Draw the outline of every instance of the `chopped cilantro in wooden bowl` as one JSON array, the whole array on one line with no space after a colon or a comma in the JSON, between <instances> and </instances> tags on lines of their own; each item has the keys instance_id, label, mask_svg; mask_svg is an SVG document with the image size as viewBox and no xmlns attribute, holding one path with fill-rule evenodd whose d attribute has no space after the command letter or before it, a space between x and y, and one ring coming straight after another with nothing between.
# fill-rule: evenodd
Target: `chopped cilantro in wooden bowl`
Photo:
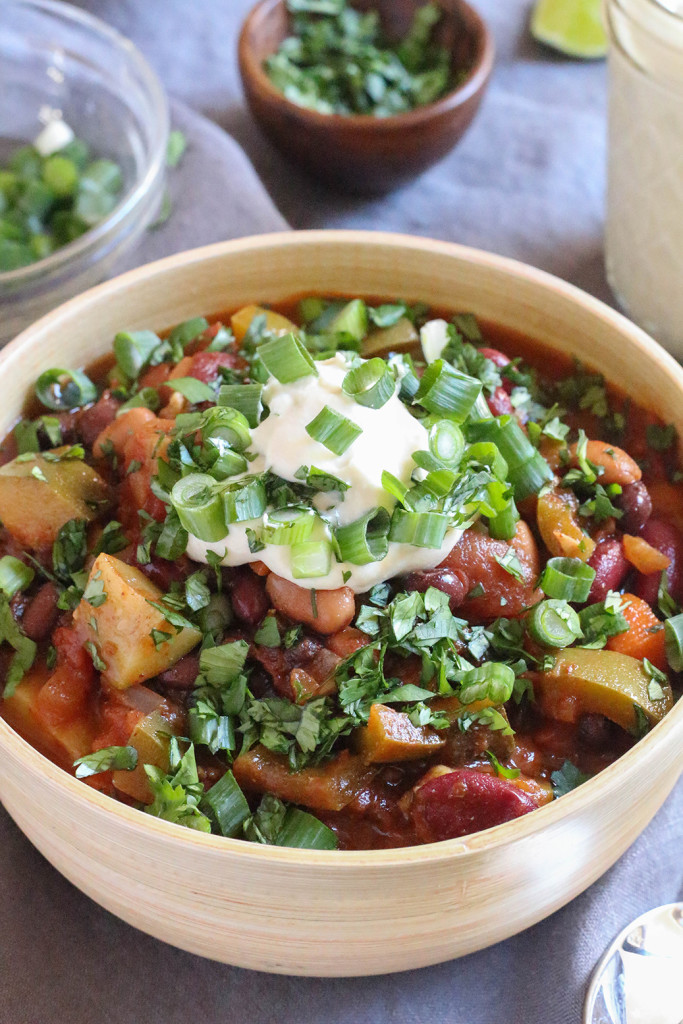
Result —
<instances>
[{"instance_id":1,"label":"chopped cilantro in wooden bowl","mask_svg":"<svg viewBox=\"0 0 683 1024\"><path fill-rule=\"evenodd\" d=\"M461 137L475 115L488 80L494 55L490 34L478 14L462 0L413 0L368 2L335 0L262 0L247 17L239 41L240 68L249 106L264 132L286 156L320 179L352 192L369 194L387 192L442 158Z\"/></svg>"}]
</instances>

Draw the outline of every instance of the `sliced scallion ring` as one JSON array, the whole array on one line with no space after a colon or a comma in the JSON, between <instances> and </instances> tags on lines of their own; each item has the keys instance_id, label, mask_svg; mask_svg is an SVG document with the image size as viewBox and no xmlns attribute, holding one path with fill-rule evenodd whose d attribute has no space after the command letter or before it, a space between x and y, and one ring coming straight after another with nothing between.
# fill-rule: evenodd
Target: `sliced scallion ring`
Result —
<instances>
[{"instance_id":1,"label":"sliced scallion ring","mask_svg":"<svg viewBox=\"0 0 683 1024\"><path fill-rule=\"evenodd\" d=\"M171 491L171 502L183 527L201 541L212 542L224 538L226 534L226 523L221 494L217 489L215 480L207 474L194 473L183 477L175 483Z\"/></svg>"},{"instance_id":2,"label":"sliced scallion ring","mask_svg":"<svg viewBox=\"0 0 683 1024\"><path fill-rule=\"evenodd\" d=\"M262 397L263 385L259 383L252 383L248 384L235 384L221 385L218 401L219 406L232 408L240 412L246 419L250 428L254 428L259 424L263 410Z\"/></svg>"},{"instance_id":3,"label":"sliced scallion ring","mask_svg":"<svg viewBox=\"0 0 683 1024\"><path fill-rule=\"evenodd\" d=\"M510 498L505 507L494 516L490 517L488 522L489 534L495 539L508 540L515 536L516 532L516 525L520 518L514 499Z\"/></svg>"},{"instance_id":4,"label":"sliced scallion ring","mask_svg":"<svg viewBox=\"0 0 683 1024\"><path fill-rule=\"evenodd\" d=\"M386 509L380 506L370 510L363 516L351 523L338 528L335 533L342 561L357 565L364 565L374 561L381 561L388 553L388 535L390 523L390 516Z\"/></svg>"},{"instance_id":5,"label":"sliced scallion ring","mask_svg":"<svg viewBox=\"0 0 683 1024\"><path fill-rule=\"evenodd\" d=\"M291 383L307 376L317 376L318 372L311 356L299 339L294 334L290 333L265 342L258 346L257 352L261 361L270 374L283 384Z\"/></svg>"},{"instance_id":6,"label":"sliced scallion ring","mask_svg":"<svg viewBox=\"0 0 683 1024\"><path fill-rule=\"evenodd\" d=\"M332 561L332 549L330 543L326 540L309 540L292 545L290 549L292 574L295 579L314 578L325 576L329 573Z\"/></svg>"},{"instance_id":7,"label":"sliced scallion ring","mask_svg":"<svg viewBox=\"0 0 683 1024\"><path fill-rule=\"evenodd\" d=\"M238 452L246 451L251 441L251 436L248 422L245 416L235 408L227 408L220 406L214 406L202 414L201 431L202 440L204 443L219 439L225 442L229 447Z\"/></svg>"},{"instance_id":8,"label":"sliced scallion ring","mask_svg":"<svg viewBox=\"0 0 683 1024\"><path fill-rule=\"evenodd\" d=\"M561 600L581 603L588 600L591 587L596 574L594 569L579 559L564 557L555 557L548 560L539 580L539 586L548 597Z\"/></svg>"},{"instance_id":9,"label":"sliced scallion ring","mask_svg":"<svg viewBox=\"0 0 683 1024\"><path fill-rule=\"evenodd\" d=\"M263 481L258 477L237 481L223 489L222 494L225 513L225 522L229 524L259 518L263 515L266 507L266 495Z\"/></svg>"},{"instance_id":10,"label":"sliced scallion ring","mask_svg":"<svg viewBox=\"0 0 683 1024\"><path fill-rule=\"evenodd\" d=\"M361 434L363 430L351 420L326 405L316 417L306 425L305 429L309 436L323 445L330 451L337 455L342 455Z\"/></svg>"},{"instance_id":11,"label":"sliced scallion ring","mask_svg":"<svg viewBox=\"0 0 683 1024\"><path fill-rule=\"evenodd\" d=\"M291 546L309 539L319 518L312 509L299 507L289 507L284 509L269 512L264 518L262 533L262 539L267 543L275 545L286 545Z\"/></svg>"},{"instance_id":12,"label":"sliced scallion ring","mask_svg":"<svg viewBox=\"0 0 683 1024\"><path fill-rule=\"evenodd\" d=\"M161 345L161 340L157 334L148 330L142 330L134 332L120 332L116 334L113 345L114 353L119 367L129 380L135 380L141 371L148 363L153 353Z\"/></svg>"},{"instance_id":13,"label":"sliced scallion ring","mask_svg":"<svg viewBox=\"0 0 683 1024\"><path fill-rule=\"evenodd\" d=\"M527 628L532 638L542 645L551 648L563 648L568 646L583 635L578 614L566 600L549 599L541 602L534 607L528 617Z\"/></svg>"},{"instance_id":14,"label":"sliced scallion ring","mask_svg":"<svg viewBox=\"0 0 683 1024\"><path fill-rule=\"evenodd\" d=\"M389 535L389 540L394 542L410 544L417 547L438 548L442 545L449 522L448 516L435 512L411 512L397 507L393 512Z\"/></svg>"},{"instance_id":15,"label":"sliced scallion ring","mask_svg":"<svg viewBox=\"0 0 683 1024\"><path fill-rule=\"evenodd\" d=\"M56 411L62 411L86 405L96 400L98 396L97 389L90 379L82 372L78 370L62 369L53 368L46 371L40 375L35 386L35 392L38 399L46 408Z\"/></svg>"},{"instance_id":16,"label":"sliced scallion ring","mask_svg":"<svg viewBox=\"0 0 683 1024\"><path fill-rule=\"evenodd\" d=\"M216 456L210 467L210 472L214 479L221 481L247 471L248 465L246 458L241 454L232 450L224 439L211 437L207 439L208 448L215 450Z\"/></svg>"},{"instance_id":17,"label":"sliced scallion ring","mask_svg":"<svg viewBox=\"0 0 683 1024\"><path fill-rule=\"evenodd\" d=\"M0 590L10 599L17 593L26 589L34 579L35 574L34 570L16 557L9 555L5 555L0 560Z\"/></svg>"},{"instance_id":18,"label":"sliced scallion ring","mask_svg":"<svg viewBox=\"0 0 683 1024\"><path fill-rule=\"evenodd\" d=\"M452 419L455 423L464 423L482 389L481 381L456 370L444 360L439 359L427 366L421 380L413 402L421 405L430 412Z\"/></svg>"},{"instance_id":19,"label":"sliced scallion ring","mask_svg":"<svg viewBox=\"0 0 683 1024\"><path fill-rule=\"evenodd\" d=\"M433 424L429 431L428 440L430 453L448 468L455 468L459 463L465 450L465 440L462 430L451 420L442 419Z\"/></svg>"},{"instance_id":20,"label":"sliced scallion ring","mask_svg":"<svg viewBox=\"0 0 683 1024\"><path fill-rule=\"evenodd\" d=\"M360 405L374 409L380 409L395 393L395 380L383 359L377 357L368 360L349 370L345 376L342 385L343 392L354 399Z\"/></svg>"}]
</instances>

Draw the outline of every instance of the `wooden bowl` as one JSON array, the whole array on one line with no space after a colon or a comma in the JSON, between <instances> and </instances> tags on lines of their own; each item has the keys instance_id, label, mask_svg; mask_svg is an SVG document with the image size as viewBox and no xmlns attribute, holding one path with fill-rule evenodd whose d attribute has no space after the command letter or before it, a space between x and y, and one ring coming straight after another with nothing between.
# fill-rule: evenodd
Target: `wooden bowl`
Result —
<instances>
[{"instance_id":1,"label":"wooden bowl","mask_svg":"<svg viewBox=\"0 0 683 1024\"><path fill-rule=\"evenodd\" d=\"M598 776L570 794L523 817L469 837L418 847L366 852L306 851L263 846L202 834L151 817L100 794L53 765L0 720L0 794L8 812L45 857L80 889L126 921L165 941L204 956L264 971L322 976L376 974L433 964L488 946L539 921L583 891L615 861L643 829L674 786L681 769L683 701L640 742ZM472 312L588 362L683 430L683 369L647 335L615 311L560 280L513 261L451 244L381 233L332 231L259 236L198 249L140 268L71 300L24 332L0 356L0 431L9 430L39 372L50 365L81 366L107 352L117 329L164 328L188 317L254 301L274 302L309 291L389 296Z\"/></svg>"},{"instance_id":2,"label":"wooden bowl","mask_svg":"<svg viewBox=\"0 0 683 1024\"><path fill-rule=\"evenodd\" d=\"M359 194L382 194L419 173L444 156L463 135L477 111L491 73L494 51L492 36L478 13L463 0L442 0L441 41L452 51L454 68L470 68L465 81L438 101L405 113L384 118L367 115L326 115L302 107L285 98L273 85L263 69L263 61L276 50L289 31L285 0L261 0L252 10L243 24L238 47L240 73L248 104L265 134L285 155L318 178ZM389 36L400 38L406 31L413 13L423 0L376 0L372 4L358 0L353 6L378 9Z\"/></svg>"}]
</instances>

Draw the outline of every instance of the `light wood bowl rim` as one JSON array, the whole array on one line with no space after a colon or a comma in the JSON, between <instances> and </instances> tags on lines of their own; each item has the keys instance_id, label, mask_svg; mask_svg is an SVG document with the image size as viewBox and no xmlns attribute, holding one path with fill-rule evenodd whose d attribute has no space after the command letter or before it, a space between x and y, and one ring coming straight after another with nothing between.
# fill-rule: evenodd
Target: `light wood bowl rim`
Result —
<instances>
[{"instance_id":1,"label":"light wood bowl rim","mask_svg":"<svg viewBox=\"0 0 683 1024\"><path fill-rule=\"evenodd\" d=\"M201 833L149 816L83 784L40 753L0 718L0 750L7 750L28 770L44 777L94 809L105 810L127 828L150 834L175 846L220 853L243 862L269 861L277 865L334 866L342 871L363 865L377 872L391 866L443 862L522 841L565 818L579 816L582 809L620 786L620 774L640 761L647 762L659 744L673 730L680 730L683 746L683 698L661 722L620 758L574 791L522 817L466 837L417 846L365 851L317 851L267 846ZM652 338L617 311L573 285L523 262L462 245L403 234L356 230L317 230L273 233L217 243L183 252L129 271L66 302L22 332L0 354L0 378L7 362L33 349L43 336L74 316L87 315L89 308L107 297L119 295L129 287L184 266L247 250L304 246L331 243L372 246L443 254L476 266L486 267L564 297L611 325L646 358L653 361L677 382L683 400L683 367ZM158 330L171 325L154 324Z\"/></svg>"}]
</instances>

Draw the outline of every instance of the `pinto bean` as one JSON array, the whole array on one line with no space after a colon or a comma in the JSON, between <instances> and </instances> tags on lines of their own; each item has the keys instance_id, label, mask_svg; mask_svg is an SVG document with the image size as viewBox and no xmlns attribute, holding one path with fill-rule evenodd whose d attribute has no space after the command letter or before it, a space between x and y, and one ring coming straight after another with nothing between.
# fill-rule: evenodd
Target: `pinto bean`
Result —
<instances>
[{"instance_id":1,"label":"pinto bean","mask_svg":"<svg viewBox=\"0 0 683 1024\"><path fill-rule=\"evenodd\" d=\"M275 608L295 621L308 624L319 633L326 634L336 633L350 624L355 614L355 600L353 591L347 586L334 590L316 590L314 599L311 590L301 587L271 572L267 579L266 590Z\"/></svg>"},{"instance_id":2,"label":"pinto bean","mask_svg":"<svg viewBox=\"0 0 683 1024\"><path fill-rule=\"evenodd\" d=\"M174 665L159 675L158 679L163 686L175 689L188 689L193 686L199 672L199 655L194 652L183 657Z\"/></svg>"},{"instance_id":3,"label":"pinto bean","mask_svg":"<svg viewBox=\"0 0 683 1024\"><path fill-rule=\"evenodd\" d=\"M467 619L474 622L491 621L500 615L515 616L541 598L535 584L539 571L539 558L535 540L527 524L522 519L517 525L515 537L509 542L492 538L477 526L467 529L439 568L446 568L464 573L473 588L480 583L485 593L477 597L468 598L462 609ZM500 564L510 552L511 547L518 557L522 578L517 578L511 574Z\"/></svg>"},{"instance_id":4,"label":"pinto bean","mask_svg":"<svg viewBox=\"0 0 683 1024\"><path fill-rule=\"evenodd\" d=\"M371 642L371 637L356 628L349 626L330 636L327 642L327 648L333 652L341 658L346 658L364 646Z\"/></svg>"},{"instance_id":5,"label":"pinto bean","mask_svg":"<svg viewBox=\"0 0 683 1024\"><path fill-rule=\"evenodd\" d=\"M416 790L411 810L413 820L419 839L423 842L434 842L464 836L516 818L538 807L539 801L510 781L472 769L457 769L432 778Z\"/></svg>"},{"instance_id":6,"label":"pinto bean","mask_svg":"<svg viewBox=\"0 0 683 1024\"><path fill-rule=\"evenodd\" d=\"M666 570L669 590L676 599L680 599L683 580L683 537L677 528L667 521L656 518L650 518L639 534L645 541L670 559L670 564ZM632 592L651 605L656 604L661 572L646 574L636 572Z\"/></svg>"},{"instance_id":7,"label":"pinto bean","mask_svg":"<svg viewBox=\"0 0 683 1024\"><path fill-rule=\"evenodd\" d=\"M595 440L588 440L586 447L586 457L593 464L602 467L604 471L599 477L601 485L616 483L623 486L641 480L642 471L636 462L622 449L604 442ZM572 444L570 448L571 457L571 465L578 466L577 451L577 444Z\"/></svg>"},{"instance_id":8,"label":"pinto bean","mask_svg":"<svg viewBox=\"0 0 683 1024\"><path fill-rule=\"evenodd\" d=\"M642 481L635 481L622 486L622 493L618 499L618 503L623 512L620 525L626 533L636 534L641 531L652 514L652 501L647 488Z\"/></svg>"},{"instance_id":9,"label":"pinto bean","mask_svg":"<svg viewBox=\"0 0 683 1024\"><path fill-rule=\"evenodd\" d=\"M58 614L57 602L59 595L58 587L53 582L46 582L39 589L26 608L22 620L22 627L25 633L31 640L38 641L48 636L55 624Z\"/></svg>"},{"instance_id":10,"label":"pinto bean","mask_svg":"<svg viewBox=\"0 0 683 1024\"><path fill-rule=\"evenodd\" d=\"M616 537L602 539L597 545L588 563L591 568L595 569L596 575L591 586L588 601L593 602L603 601L610 590L617 590L623 581L629 569L628 563L625 559L621 542Z\"/></svg>"},{"instance_id":11,"label":"pinto bean","mask_svg":"<svg viewBox=\"0 0 683 1024\"><path fill-rule=\"evenodd\" d=\"M252 626L256 626L265 616L269 608L269 604L265 589L264 579L246 569L235 570L231 580L231 597L233 609L238 619Z\"/></svg>"},{"instance_id":12,"label":"pinto bean","mask_svg":"<svg viewBox=\"0 0 683 1024\"><path fill-rule=\"evenodd\" d=\"M470 588L470 582L465 572L459 569L443 568L437 568L429 570L424 570L411 572L404 579L405 590L412 591L424 592L431 587L435 588L449 595L449 603L451 610L455 610L463 603Z\"/></svg>"}]
</instances>

